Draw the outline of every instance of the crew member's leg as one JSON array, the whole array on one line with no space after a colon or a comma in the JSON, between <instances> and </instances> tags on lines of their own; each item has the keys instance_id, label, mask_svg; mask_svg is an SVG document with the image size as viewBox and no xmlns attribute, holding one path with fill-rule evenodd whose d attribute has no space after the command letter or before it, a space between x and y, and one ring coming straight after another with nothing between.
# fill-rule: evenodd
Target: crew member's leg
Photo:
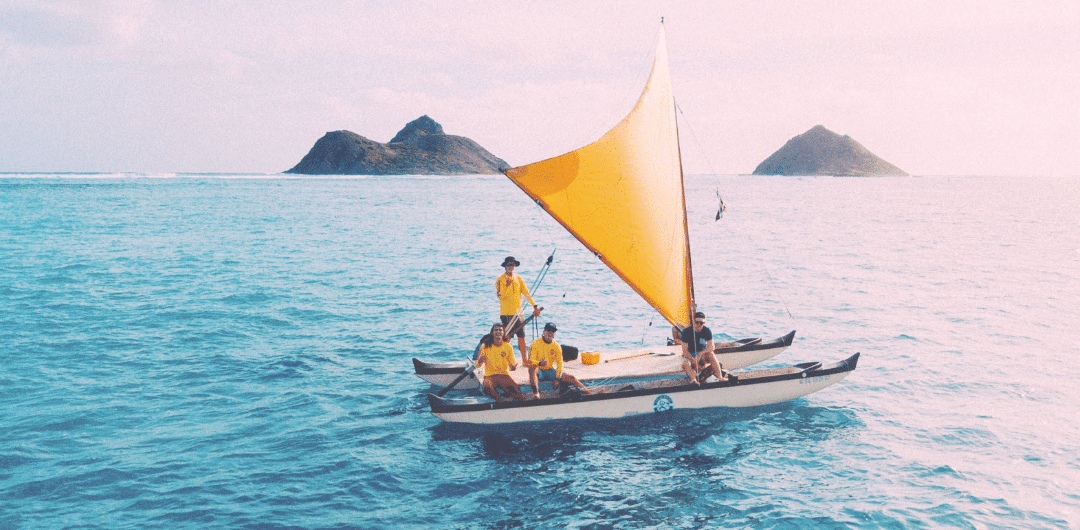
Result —
<instances>
[{"instance_id":1,"label":"crew member's leg","mask_svg":"<svg viewBox=\"0 0 1080 530\"><path fill-rule=\"evenodd\" d=\"M712 351L704 351L699 358L699 363L708 363L708 365L712 367L714 375L721 381L725 379L722 370L722 366L717 359L715 353Z\"/></svg>"},{"instance_id":2,"label":"crew member's leg","mask_svg":"<svg viewBox=\"0 0 1080 530\"><path fill-rule=\"evenodd\" d=\"M694 363L689 360L684 360L682 364L682 368L686 374L691 384L698 385L699 383L696 377L696 372L694 368Z\"/></svg>"},{"instance_id":3,"label":"crew member's leg","mask_svg":"<svg viewBox=\"0 0 1080 530\"><path fill-rule=\"evenodd\" d=\"M521 392L518 386L509 375L503 375L501 374L497 376L496 387L505 390L515 401L523 401L527 399Z\"/></svg>"},{"instance_id":4,"label":"crew member's leg","mask_svg":"<svg viewBox=\"0 0 1080 530\"><path fill-rule=\"evenodd\" d=\"M502 401L502 396L498 393L495 382L494 380L495 376L488 376L484 378L483 386L485 393L492 397L498 402Z\"/></svg>"},{"instance_id":5,"label":"crew member's leg","mask_svg":"<svg viewBox=\"0 0 1080 530\"><path fill-rule=\"evenodd\" d=\"M528 366L530 382L534 390L534 398L539 400L540 396L540 389L538 379L538 373L539 367L536 365L532 365Z\"/></svg>"},{"instance_id":6,"label":"crew member's leg","mask_svg":"<svg viewBox=\"0 0 1080 530\"><path fill-rule=\"evenodd\" d=\"M564 372L561 379L564 382L571 384L575 386L580 390L582 394L591 394L592 392L588 390L586 386L581 383L577 378L565 372Z\"/></svg>"}]
</instances>

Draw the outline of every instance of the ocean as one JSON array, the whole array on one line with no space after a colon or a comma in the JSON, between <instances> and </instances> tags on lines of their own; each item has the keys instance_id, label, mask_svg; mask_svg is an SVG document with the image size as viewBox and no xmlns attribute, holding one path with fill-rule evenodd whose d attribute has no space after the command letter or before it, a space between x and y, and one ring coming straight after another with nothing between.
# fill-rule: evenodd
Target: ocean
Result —
<instances>
[{"instance_id":1,"label":"ocean","mask_svg":"<svg viewBox=\"0 0 1080 530\"><path fill-rule=\"evenodd\" d=\"M554 264L533 293L564 343L590 350L660 344L669 334L668 324L504 177L306 177L251 175L4 174L0 176L0 529L251 528L1080 528L1080 346L1080 179L1022 177L798 178L689 175L686 184L697 300L713 332L730 338L779 336L797 329L794 345L764 366L836 361L861 351L858 369L841 383L796 401L750 409L664 412L632 419L476 427L445 424L429 413L426 384L412 374L411 357L444 362L464 359L498 313L493 286L504 256L513 254L530 286L550 254ZM717 222L718 192L728 206Z\"/></svg>"}]
</instances>

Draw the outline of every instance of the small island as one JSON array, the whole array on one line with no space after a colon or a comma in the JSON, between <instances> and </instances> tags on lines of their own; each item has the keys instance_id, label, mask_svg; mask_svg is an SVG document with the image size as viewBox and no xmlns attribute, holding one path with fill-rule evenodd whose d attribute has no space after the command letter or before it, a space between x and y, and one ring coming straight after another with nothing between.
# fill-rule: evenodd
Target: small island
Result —
<instances>
[{"instance_id":1,"label":"small island","mask_svg":"<svg viewBox=\"0 0 1080 530\"><path fill-rule=\"evenodd\" d=\"M906 172L878 157L847 135L841 136L818 124L808 131L791 139L781 148L757 166L753 175L815 175L850 176L909 176Z\"/></svg>"},{"instance_id":2,"label":"small island","mask_svg":"<svg viewBox=\"0 0 1080 530\"><path fill-rule=\"evenodd\" d=\"M496 174L509 167L507 163L489 152L471 139L445 134L441 125L425 115L407 124L389 143L376 142L347 130L329 132L319 139L305 157L286 173L313 175L439 175Z\"/></svg>"}]
</instances>

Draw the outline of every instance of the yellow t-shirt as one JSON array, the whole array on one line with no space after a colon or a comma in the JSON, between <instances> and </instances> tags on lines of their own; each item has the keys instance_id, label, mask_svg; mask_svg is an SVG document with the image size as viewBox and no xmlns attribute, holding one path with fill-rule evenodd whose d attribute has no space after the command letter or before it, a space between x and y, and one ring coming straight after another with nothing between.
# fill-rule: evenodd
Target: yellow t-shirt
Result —
<instances>
[{"instance_id":1,"label":"yellow t-shirt","mask_svg":"<svg viewBox=\"0 0 1080 530\"><path fill-rule=\"evenodd\" d=\"M517 363L512 347L509 342L504 342L499 346L482 347L480 351L480 356L488 355L486 361L477 365L485 365L485 375L494 375L499 374L508 375L508 368L511 364L516 365Z\"/></svg>"},{"instance_id":2,"label":"yellow t-shirt","mask_svg":"<svg viewBox=\"0 0 1080 530\"><path fill-rule=\"evenodd\" d=\"M500 315L513 315L517 314L520 308L520 300L523 295L531 305L536 305L531 297L523 279L520 275L515 274L509 285L506 285L507 278L505 273L498 277L495 283L500 304Z\"/></svg>"},{"instance_id":3,"label":"yellow t-shirt","mask_svg":"<svg viewBox=\"0 0 1080 530\"><path fill-rule=\"evenodd\" d=\"M556 377L561 378L563 370L563 358L561 346L553 340L550 344L545 342L542 337L536 339L529 348L529 358L531 363L538 364L542 361L547 361L547 369L554 367L556 370Z\"/></svg>"}]
</instances>

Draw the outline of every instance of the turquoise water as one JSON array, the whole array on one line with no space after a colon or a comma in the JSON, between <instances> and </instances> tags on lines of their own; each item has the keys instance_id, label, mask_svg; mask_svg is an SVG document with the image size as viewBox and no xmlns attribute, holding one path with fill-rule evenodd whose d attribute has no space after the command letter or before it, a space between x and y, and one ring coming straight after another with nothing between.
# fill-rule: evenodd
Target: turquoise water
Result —
<instances>
[{"instance_id":1,"label":"turquoise water","mask_svg":"<svg viewBox=\"0 0 1080 530\"><path fill-rule=\"evenodd\" d=\"M552 250L555 264L536 294L563 342L590 349L662 343L668 326L503 177L284 178L248 176L0 175L0 528L743 528L1080 528L1079 346L1080 281L1080 180L1025 178L827 178L687 177L696 293L715 333L771 338L796 328L796 342L772 364L838 360L862 351L859 367L847 380L804 399L756 409L681 412L610 422L557 422L517 428L475 428L442 424L428 412L424 384L412 374L410 359L461 360L497 312L492 285L504 255L515 255L529 284ZM729 206L723 220L714 223L717 188Z\"/></svg>"}]
</instances>

